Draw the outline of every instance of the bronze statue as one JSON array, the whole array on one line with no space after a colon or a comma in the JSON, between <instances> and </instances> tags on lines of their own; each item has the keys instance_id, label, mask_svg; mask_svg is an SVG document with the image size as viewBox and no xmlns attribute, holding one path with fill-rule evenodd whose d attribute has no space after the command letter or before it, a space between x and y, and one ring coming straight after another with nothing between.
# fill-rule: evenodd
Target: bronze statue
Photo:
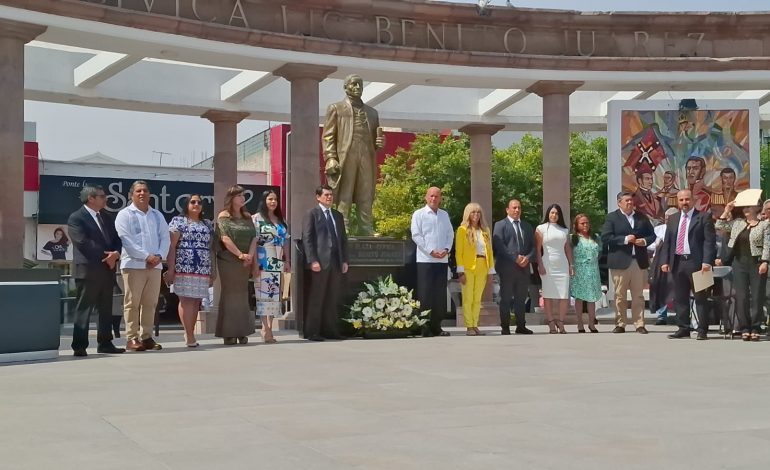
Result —
<instances>
[{"instance_id":1,"label":"bronze statue","mask_svg":"<svg viewBox=\"0 0 770 470\"><path fill-rule=\"evenodd\" d=\"M328 185L334 189L337 208L344 218L346 227L350 227L349 218L351 204L355 202L359 225L358 235L373 235L372 206L375 192L376 174L376 152L385 146L385 140L380 127L377 111L362 102L363 80L359 75L348 75L343 82L347 99L330 105L327 110L323 135L325 170Z\"/></svg>"}]
</instances>

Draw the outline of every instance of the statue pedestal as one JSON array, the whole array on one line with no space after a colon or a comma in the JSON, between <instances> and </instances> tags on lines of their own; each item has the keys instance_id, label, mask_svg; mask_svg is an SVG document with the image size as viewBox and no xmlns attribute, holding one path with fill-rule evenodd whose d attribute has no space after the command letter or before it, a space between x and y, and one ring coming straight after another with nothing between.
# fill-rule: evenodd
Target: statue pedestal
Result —
<instances>
[{"instance_id":1,"label":"statue pedestal","mask_svg":"<svg viewBox=\"0 0 770 470\"><path fill-rule=\"evenodd\" d=\"M353 304L355 298L362 288L364 282L371 282L381 276L391 275L396 283L406 287L411 290L416 288L415 246L411 240L399 240L387 237L350 237L348 241L349 261L349 269L342 292L340 316L347 316L349 306ZM342 335L353 335L352 326L345 322L340 322L339 327Z\"/></svg>"}]
</instances>

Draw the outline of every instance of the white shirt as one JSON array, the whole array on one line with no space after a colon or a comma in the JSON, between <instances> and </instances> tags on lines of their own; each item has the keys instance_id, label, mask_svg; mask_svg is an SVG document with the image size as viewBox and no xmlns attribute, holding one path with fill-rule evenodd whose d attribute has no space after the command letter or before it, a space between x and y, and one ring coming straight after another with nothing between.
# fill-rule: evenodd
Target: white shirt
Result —
<instances>
[{"instance_id":1,"label":"white shirt","mask_svg":"<svg viewBox=\"0 0 770 470\"><path fill-rule=\"evenodd\" d=\"M436 212L426 205L413 213L411 221L411 231L412 239L415 243L417 247L417 257L416 261L419 263L448 263L449 256L440 259L434 258L430 255L431 251L451 250L454 238L454 232L447 212L441 209Z\"/></svg>"},{"instance_id":2,"label":"white shirt","mask_svg":"<svg viewBox=\"0 0 770 470\"><path fill-rule=\"evenodd\" d=\"M146 257L158 254L162 258L166 258L170 245L170 234L168 226L162 214L151 206L146 213L139 210L133 203L118 212L115 222L116 230L122 242L121 262L120 269L146 269ZM158 264L154 269L162 269L162 264Z\"/></svg>"},{"instance_id":3,"label":"white shirt","mask_svg":"<svg viewBox=\"0 0 770 470\"><path fill-rule=\"evenodd\" d=\"M666 224L659 224L654 228L654 232L656 236L656 240L652 244L647 246L648 252L654 252L661 246L664 241L667 227Z\"/></svg>"},{"instance_id":4,"label":"white shirt","mask_svg":"<svg viewBox=\"0 0 770 470\"><path fill-rule=\"evenodd\" d=\"M335 235L339 234L338 233L337 227L333 215L330 211L331 211L331 208L328 208L324 206L325 205L319 203L319 206L323 212L324 216L324 218L327 218L327 213L329 214L329 218L331 218L335 231Z\"/></svg>"},{"instance_id":5,"label":"white shirt","mask_svg":"<svg viewBox=\"0 0 770 470\"><path fill-rule=\"evenodd\" d=\"M635 224L633 216L634 216L635 212L636 211L632 211L631 214L625 214L621 209L621 212L626 218L632 229L636 228L635 227ZM630 244L629 241L629 236L631 235L627 235L625 239L624 244ZM632 246L632 255L635 255L635 246Z\"/></svg>"},{"instance_id":6,"label":"white shirt","mask_svg":"<svg viewBox=\"0 0 770 470\"><path fill-rule=\"evenodd\" d=\"M684 246L683 250L681 254L687 255L691 254L689 242L689 228L694 212L694 208L691 208L689 212L686 213L687 215L685 230L684 234ZM678 242L678 235L681 228L681 224L685 222L684 217L685 213L680 211L680 222L677 228L676 234L677 238L674 242L675 255L676 253L676 246Z\"/></svg>"},{"instance_id":7,"label":"white shirt","mask_svg":"<svg viewBox=\"0 0 770 470\"><path fill-rule=\"evenodd\" d=\"M97 216L97 212L92 209L86 205L82 206L87 210L96 224L103 233L105 230L100 223Z\"/></svg>"}]
</instances>

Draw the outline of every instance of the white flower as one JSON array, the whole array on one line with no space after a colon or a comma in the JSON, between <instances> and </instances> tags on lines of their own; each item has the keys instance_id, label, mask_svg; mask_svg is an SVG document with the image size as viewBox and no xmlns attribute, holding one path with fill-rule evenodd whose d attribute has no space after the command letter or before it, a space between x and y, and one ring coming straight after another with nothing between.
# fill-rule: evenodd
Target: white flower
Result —
<instances>
[{"instance_id":1,"label":"white flower","mask_svg":"<svg viewBox=\"0 0 770 470\"><path fill-rule=\"evenodd\" d=\"M393 310L394 311L401 307L402 303L400 299L395 297L390 299L389 304L389 309Z\"/></svg>"},{"instance_id":2,"label":"white flower","mask_svg":"<svg viewBox=\"0 0 770 470\"><path fill-rule=\"evenodd\" d=\"M408 289L406 287L402 286L399 289L400 293L402 294L406 294L408 293Z\"/></svg>"},{"instance_id":3,"label":"white flower","mask_svg":"<svg viewBox=\"0 0 770 470\"><path fill-rule=\"evenodd\" d=\"M364 291L363 291L358 294L358 298L359 300L363 300L367 298L367 293Z\"/></svg>"},{"instance_id":4,"label":"white flower","mask_svg":"<svg viewBox=\"0 0 770 470\"><path fill-rule=\"evenodd\" d=\"M407 316L412 314L413 310L411 306L407 304L403 306L402 310L402 314L406 315Z\"/></svg>"},{"instance_id":5,"label":"white flower","mask_svg":"<svg viewBox=\"0 0 770 470\"><path fill-rule=\"evenodd\" d=\"M362 314L364 318L364 319L368 319L372 317L374 313L373 309L370 307L366 307L362 309Z\"/></svg>"},{"instance_id":6,"label":"white flower","mask_svg":"<svg viewBox=\"0 0 770 470\"><path fill-rule=\"evenodd\" d=\"M375 307L378 309L383 309L386 305L386 299L382 298L379 298L375 300Z\"/></svg>"}]
</instances>

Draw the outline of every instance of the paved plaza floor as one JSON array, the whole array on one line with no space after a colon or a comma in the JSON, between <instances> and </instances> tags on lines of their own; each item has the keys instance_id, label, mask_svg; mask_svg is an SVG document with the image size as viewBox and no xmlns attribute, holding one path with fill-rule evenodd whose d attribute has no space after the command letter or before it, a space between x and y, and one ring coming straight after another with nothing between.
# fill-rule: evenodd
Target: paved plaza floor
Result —
<instances>
[{"instance_id":1,"label":"paved plaza floor","mask_svg":"<svg viewBox=\"0 0 770 470\"><path fill-rule=\"evenodd\" d=\"M265 345L256 337L249 345L225 347L208 335L197 350L186 349L178 332L160 332L164 351L73 359L68 347L70 338L62 337L62 355L57 361L0 365L0 470L241 469L729 469L767 468L770 454L770 342L746 343L736 340L667 340L666 335L674 327L651 327L650 335L608 333L607 324L602 334L548 335L542 326L531 336L501 336L492 328L486 337L466 337L456 328L453 337L308 343L285 331L276 345Z\"/></svg>"}]
</instances>

